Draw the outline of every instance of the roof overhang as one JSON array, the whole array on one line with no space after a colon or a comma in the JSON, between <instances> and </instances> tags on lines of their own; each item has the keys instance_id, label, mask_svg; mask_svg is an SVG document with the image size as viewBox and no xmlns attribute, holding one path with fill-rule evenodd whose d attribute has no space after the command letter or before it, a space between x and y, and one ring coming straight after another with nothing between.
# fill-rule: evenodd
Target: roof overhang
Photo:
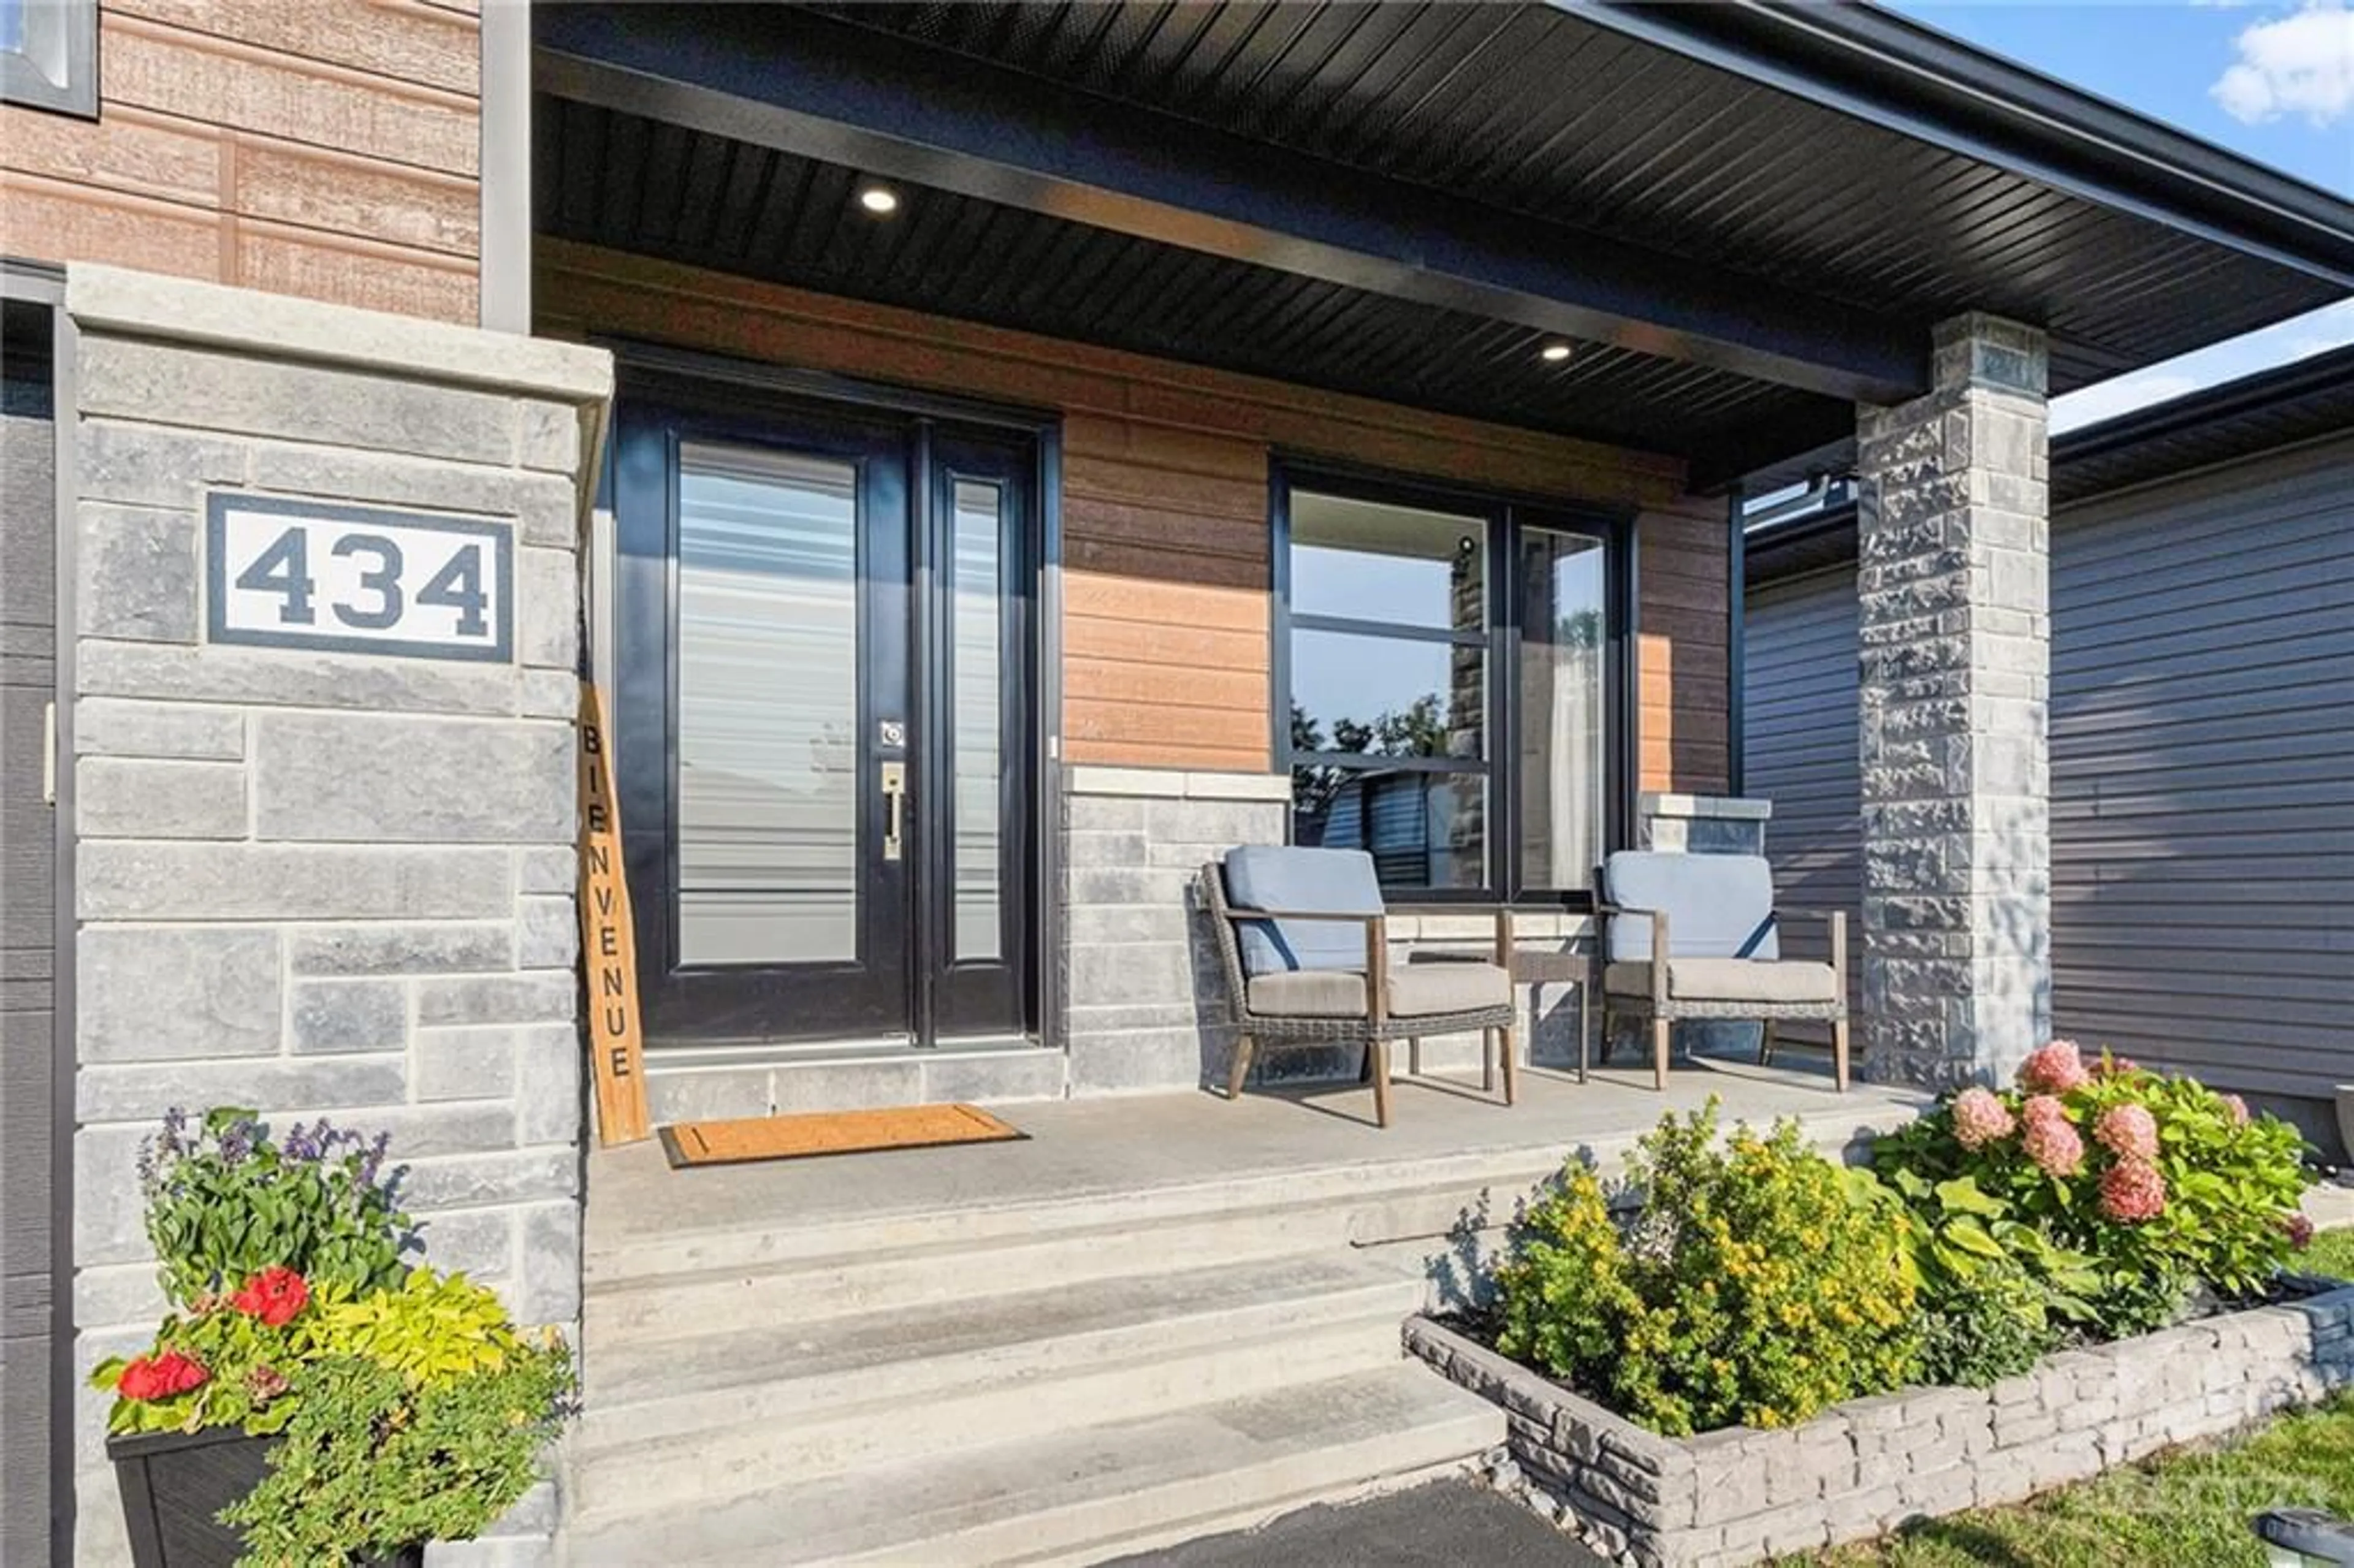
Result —
<instances>
[{"instance_id":1,"label":"roof overhang","mask_svg":"<svg viewBox=\"0 0 2354 1568\"><path fill-rule=\"evenodd\" d=\"M542 9L539 83L554 94L1009 207L1445 309L1459 310L1856 401L1900 400L1924 385L1927 344L1910 325L1790 290L1759 286L1703 264L1405 184L804 12L746 5L694 8L692 26L672 25L663 7L620 5Z\"/></svg>"},{"instance_id":2,"label":"roof overhang","mask_svg":"<svg viewBox=\"0 0 2354 1568\"><path fill-rule=\"evenodd\" d=\"M650 226L627 201L599 216L570 192L557 232L809 286L1683 454L1703 489L1799 461L1835 466L1857 402L1894 402L1925 388L1929 327L1962 309L1993 310L2051 331L2053 390L2065 391L2316 307L2354 291L2354 205L1868 5L1545 4L1344 6L1225 0L885 6L822 2L812 6L535 5L536 87L620 124L642 159L557 148L567 182L654 180L663 127L688 137L672 163L745 167L744 150L791 163L802 196L855 172L930 192L1030 270L984 278L928 241L889 255L890 279L752 249L714 255ZM1590 383L1535 384L1508 372L1539 333L1595 346ZM717 226L774 234L836 221L821 207ZM1179 309L1185 267L1241 309ZM1477 339L1481 353L1425 376L1430 347ZM1306 314L1297 355L1274 354L1268 327ZM1291 319L1268 278L1312 281Z\"/></svg>"},{"instance_id":3,"label":"roof overhang","mask_svg":"<svg viewBox=\"0 0 2354 1568\"><path fill-rule=\"evenodd\" d=\"M2021 172L2056 188L2354 291L2354 229L2346 199L1872 4L1767 5L1759 0L1715 0L1709 4L1597 4L1591 0L1552 0L1584 20L1840 110L1856 118L1957 154Z\"/></svg>"}]
</instances>

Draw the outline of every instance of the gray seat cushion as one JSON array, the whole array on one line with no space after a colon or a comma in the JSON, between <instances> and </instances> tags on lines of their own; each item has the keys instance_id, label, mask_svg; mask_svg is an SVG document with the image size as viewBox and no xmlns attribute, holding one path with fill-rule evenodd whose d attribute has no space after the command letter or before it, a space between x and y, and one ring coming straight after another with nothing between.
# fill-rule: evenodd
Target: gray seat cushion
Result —
<instances>
[{"instance_id":1,"label":"gray seat cushion","mask_svg":"<svg viewBox=\"0 0 2354 1568\"><path fill-rule=\"evenodd\" d=\"M1737 959L1679 957L1669 960L1668 996L1674 1001L1790 1003L1833 1002L1839 998L1838 977L1830 965L1799 960L1766 961ZM1605 990L1613 994L1648 997L1651 991L1651 965L1649 961L1621 960L1606 965Z\"/></svg>"},{"instance_id":2,"label":"gray seat cushion","mask_svg":"<svg viewBox=\"0 0 2354 1568\"><path fill-rule=\"evenodd\" d=\"M1608 902L1632 908L1664 911L1669 916L1670 958L1778 958L1778 944L1771 917L1774 901L1771 865L1761 856L1617 851L1607 857L1604 870L1604 892ZM1639 916L1618 916L1608 919L1607 960L1645 960L1652 957L1651 921Z\"/></svg>"},{"instance_id":3,"label":"gray seat cushion","mask_svg":"<svg viewBox=\"0 0 2354 1568\"><path fill-rule=\"evenodd\" d=\"M1511 981L1504 970L1490 963L1452 962L1409 966L1391 973L1389 1015L1397 1018L1426 1017L1508 1005L1511 1000ZM1264 1016L1364 1019L1368 1011L1363 973L1327 970L1268 973L1247 980L1247 1010Z\"/></svg>"},{"instance_id":4,"label":"gray seat cushion","mask_svg":"<svg viewBox=\"0 0 2354 1568\"><path fill-rule=\"evenodd\" d=\"M1223 863L1226 897L1235 909L1264 908L1378 915L1384 909L1372 856L1362 851L1253 844L1227 851ZM1253 976L1301 970L1364 969L1366 963L1366 927L1362 924L1341 921L1271 920L1237 922L1241 958L1246 973Z\"/></svg>"}]
</instances>

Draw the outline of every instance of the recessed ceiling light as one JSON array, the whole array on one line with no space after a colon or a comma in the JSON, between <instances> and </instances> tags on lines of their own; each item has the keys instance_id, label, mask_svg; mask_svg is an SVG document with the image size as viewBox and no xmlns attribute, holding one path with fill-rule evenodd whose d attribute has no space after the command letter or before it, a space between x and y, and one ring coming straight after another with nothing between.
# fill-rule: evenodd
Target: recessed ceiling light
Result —
<instances>
[{"instance_id":1,"label":"recessed ceiling light","mask_svg":"<svg viewBox=\"0 0 2354 1568\"><path fill-rule=\"evenodd\" d=\"M895 192L882 185L868 185L861 190L858 196L859 203L867 212L880 216L894 213L899 206L899 199Z\"/></svg>"},{"instance_id":2,"label":"recessed ceiling light","mask_svg":"<svg viewBox=\"0 0 2354 1568\"><path fill-rule=\"evenodd\" d=\"M1552 342L1544 344L1540 350L1540 357L1547 363L1560 363L1569 359L1573 353L1572 345L1566 343Z\"/></svg>"}]
</instances>

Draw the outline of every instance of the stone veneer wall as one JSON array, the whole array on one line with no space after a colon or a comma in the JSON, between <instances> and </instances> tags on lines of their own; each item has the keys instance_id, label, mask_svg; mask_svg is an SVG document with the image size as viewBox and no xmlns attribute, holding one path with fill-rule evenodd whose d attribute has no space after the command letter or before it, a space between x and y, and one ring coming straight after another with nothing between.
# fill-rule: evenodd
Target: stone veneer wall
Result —
<instances>
[{"instance_id":1,"label":"stone veneer wall","mask_svg":"<svg viewBox=\"0 0 2354 1568\"><path fill-rule=\"evenodd\" d=\"M1835 1405L1804 1426L1766 1432L1740 1426L1679 1441L1647 1431L1425 1318L1408 1321L1407 1351L1508 1410L1510 1456L1535 1504L1613 1561L1651 1568L1727 1568L1886 1533L1909 1520L2015 1502L2187 1442L2217 1436L2354 1383L2354 1287L2306 1280L2319 1293L2296 1302L2200 1321L2137 1339L2050 1357L2031 1372L1983 1388L1911 1389Z\"/></svg>"},{"instance_id":2,"label":"stone veneer wall","mask_svg":"<svg viewBox=\"0 0 2354 1568\"><path fill-rule=\"evenodd\" d=\"M1222 1074L1234 1040L1224 1016L1224 990L1208 923L1193 890L1199 867L1236 844L1283 842L1290 787L1284 776L1141 769L1082 765L1066 768L1062 809L1064 859L1061 975L1071 1094L1186 1089Z\"/></svg>"},{"instance_id":3,"label":"stone veneer wall","mask_svg":"<svg viewBox=\"0 0 2354 1568\"><path fill-rule=\"evenodd\" d=\"M1867 1075L1944 1086L2009 1075L2051 1032L2048 521L2047 346L2040 330L1972 313L1936 329L1932 392L1893 408L1863 410L1859 424L1860 778L1862 859L1861 1055Z\"/></svg>"},{"instance_id":4,"label":"stone veneer wall","mask_svg":"<svg viewBox=\"0 0 2354 1568\"><path fill-rule=\"evenodd\" d=\"M1288 777L1080 766L1066 769L1064 802L1064 1006L1072 1096L1222 1086L1234 1036L1214 936L1194 890L1199 868L1237 844L1284 842L1290 790ZM1576 981L1552 978L1521 986L1523 1059L1547 1067L1575 1067L1579 1012ZM1393 963L1412 962L1417 952L1492 950L1492 919L1488 915L1392 914ZM1254 1083L1354 1076L1362 1058L1356 1046L1263 1050L1253 1070ZM1522 953L1584 951L1589 922L1583 916L1529 910L1515 916ZM1425 1068L1450 1072L1478 1071L1480 1040L1470 1035L1427 1043ZM1393 1069L1403 1073L1406 1055L1398 1049Z\"/></svg>"},{"instance_id":5,"label":"stone veneer wall","mask_svg":"<svg viewBox=\"0 0 2354 1568\"><path fill-rule=\"evenodd\" d=\"M521 1319L573 1327L579 1314L581 1113L574 893L579 503L611 375L603 353L101 268L69 271L67 311L79 334L76 694L71 714L78 889L73 1298L79 1367L143 1343L161 1308L133 1163L138 1144L170 1106L251 1105L277 1125L317 1115L390 1132L434 1262L498 1284ZM204 497L223 489L377 504L506 522L514 534L514 658L502 665L208 645L202 639ZM101 1446L105 1400L85 1389L78 1408L78 1561L124 1562L121 1512ZM547 1562L555 1500L543 1489L498 1540L432 1552L435 1563Z\"/></svg>"}]
</instances>

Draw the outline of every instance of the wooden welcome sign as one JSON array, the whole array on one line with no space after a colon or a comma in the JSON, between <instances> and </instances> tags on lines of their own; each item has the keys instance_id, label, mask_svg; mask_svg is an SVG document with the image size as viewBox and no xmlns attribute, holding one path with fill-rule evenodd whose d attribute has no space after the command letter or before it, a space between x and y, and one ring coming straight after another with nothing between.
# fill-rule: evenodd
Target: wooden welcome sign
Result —
<instances>
[{"instance_id":1,"label":"wooden welcome sign","mask_svg":"<svg viewBox=\"0 0 2354 1568\"><path fill-rule=\"evenodd\" d=\"M601 1142L610 1145L640 1141L649 1137L633 927L623 865L617 803L602 701L594 683L582 682L579 715L579 911L588 1017L588 1045Z\"/></svg>"}]
</instances>

